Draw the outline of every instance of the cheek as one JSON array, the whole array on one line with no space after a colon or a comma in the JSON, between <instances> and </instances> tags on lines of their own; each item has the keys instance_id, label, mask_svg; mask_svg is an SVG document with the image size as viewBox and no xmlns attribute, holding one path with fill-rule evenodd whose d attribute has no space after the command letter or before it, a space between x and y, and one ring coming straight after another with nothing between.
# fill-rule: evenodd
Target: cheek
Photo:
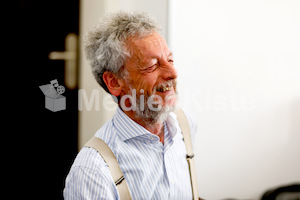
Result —
<instances>
[{"instance_id":1,"label":"cheek","mask_svg":"<svg viewBox=\"0 0 300 200\"><path fill-rule=\"evenodd\" d=\"M153 90L156 84L157 79L153 77L147 77L147 78L145 77L143 81L143 85L144 89L143 87L145 94L147 94L152 95L153 94Z\"/></svg>"},{"instance_id":2,"label":"cheek","mask_svg":"<svg viewBox=\"0 0 300 200\"><path fill-rule=\"evenodd\" d=\"M136 92L140 92L141 88L142 89L144 90L144 94L150 94L150 96L153 92L153 87L154 89L155 85L157 79L153 76L148 75L144 75L140 77L139 77L134 80L134 86L133 84L134 88L138 91Z\"/></svg>"}]
</instances>

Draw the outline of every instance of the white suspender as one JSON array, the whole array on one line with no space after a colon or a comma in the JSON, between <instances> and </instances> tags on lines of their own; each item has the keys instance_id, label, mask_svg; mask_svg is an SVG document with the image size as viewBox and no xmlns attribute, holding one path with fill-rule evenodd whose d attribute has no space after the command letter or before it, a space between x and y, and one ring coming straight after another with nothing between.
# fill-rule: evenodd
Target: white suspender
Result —
<instances>
[{"instance_id":1,"label":"white suspender","mask_svg":"<svg viewBox=\"0 0 300 200\"><path fill-rule=\"evenodd\" d=\"M99 152L99 153L108 165L112 176L115 183L117 187L121 200L127 200L131 199L126 180L112 151L107 145L107 144L100 139L96 137L92 137L84 146L93 148ZM189 125L186 117L183 111L180 109L176 112L177 116L177 119L181 128L187 152L186 158L189 166L191 185L192 187L193 199L196 200L198 199L197 184L196 168L195 167L194 157L191 140L190 133Z\"/></svg>"},{"instance_id":2,"label":"white suspender","mask_svg":"<svg viewBox=\"0 0 300 200\"><path fill-rule=\"evenodd\" d=\"M189 126L188 121L185 114L184 113L180 108L176 113L177 117L183 136L187 152L186 158L189 166L190 177L192 189L193 197L194 200L198 200L199 196L198 195L197 178L196 173L195 163L192 145L191 139L190 130Z\"/></svg>"},{"instance_id":3,"label":"white suspender","mask_svg":"<svg viewBox=\"0 0 300 200\"><path fill-rule=\"evenodd\" d=\"M84 146L87 147L91 147L98 151L109 167L111 174L116 185L118 190L119 194L121 200L130 200L131 198L128 188L128 186L125 178L113 153L106 143L100 139L96 137L92 137Z\"/></svg>"}]
</instances>

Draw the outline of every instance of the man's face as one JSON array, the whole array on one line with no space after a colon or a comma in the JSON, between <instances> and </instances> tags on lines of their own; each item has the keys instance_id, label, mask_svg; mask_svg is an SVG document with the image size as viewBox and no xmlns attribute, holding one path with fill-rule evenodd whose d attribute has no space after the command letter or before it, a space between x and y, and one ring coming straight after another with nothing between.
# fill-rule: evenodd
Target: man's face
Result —
<instances>
[{"instance_id":1,"label":"man's face","mask_svg":"<svg viewBox=\"0 0 300 200\"><path fill-rule=\"evenodd\" d=\"M127 77L125 79L126 83L122 91L121 96L127 94L131 94L133 89L135 89L137 96L137 100L139 100L140 95L144 95L146 99L151 96L158 95L155 97L161 97L152 99L160 102L158 103L163 107L174 107L176 103L176 83L177 73L173 65L173 58L172 53L169 49L164 39L158 33L154 32L154 33L145 37L141 38L137 38L133 37L128 39L127 43L127 47L131 53L131 57L127 59L124 69L127 73Z\"/></svg>"}]
</instances>

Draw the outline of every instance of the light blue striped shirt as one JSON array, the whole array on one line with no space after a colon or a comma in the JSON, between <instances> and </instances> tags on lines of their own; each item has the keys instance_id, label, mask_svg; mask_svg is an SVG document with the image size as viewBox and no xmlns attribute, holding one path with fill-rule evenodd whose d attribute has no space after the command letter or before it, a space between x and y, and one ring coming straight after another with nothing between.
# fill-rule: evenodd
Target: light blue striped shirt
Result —
<instances>
[{"instance_id":1,"label":"light blue striped shirt","mask_svg":"<svg viewBox=\"0 0 300 200\"><path fill-rule=\"evenodd\" d=\"M177 122L175 113L171 113L164 124L164 145L160 142L159 137L151 133L143 127L132 121L119 107L112 119L96 132L95 136L103 140L111 149L116 157L127 182L132 199L155 199L164 200L169 199L176 200L174 199L183 200L192 199L192 193L188 165L186 159L186 149L178 122ZM117 189L111 175L108 167L98 152L91 148L83 147L77 156L66 179L64 194L64 199L120 199ZM187 115L191 131L192 139L196 132L196 123Z\"/></svg>"}]
</instances>

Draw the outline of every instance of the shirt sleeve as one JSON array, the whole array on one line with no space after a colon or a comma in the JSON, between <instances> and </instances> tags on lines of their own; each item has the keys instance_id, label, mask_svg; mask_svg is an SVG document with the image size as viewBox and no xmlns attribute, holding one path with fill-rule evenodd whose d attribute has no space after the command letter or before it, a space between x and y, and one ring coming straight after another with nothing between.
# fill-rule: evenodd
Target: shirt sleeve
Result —
<instances>
[{"instance_id":1,"label":"shirt sleeve","mask_svg":"<svg viewBox=\"0 0 300 200\"><path fill-rule=\"evenodd\" d=\"M83 200L105 199L112 200L119 199L119 196L113 181L108 167L104 166L102 171L94 170L90 169L84 166L73 166L70 171L66 179L65 188L63 193L64 195L64 199L68 200L72 200L76 199Z\"/></svg>"}]
</instances>

